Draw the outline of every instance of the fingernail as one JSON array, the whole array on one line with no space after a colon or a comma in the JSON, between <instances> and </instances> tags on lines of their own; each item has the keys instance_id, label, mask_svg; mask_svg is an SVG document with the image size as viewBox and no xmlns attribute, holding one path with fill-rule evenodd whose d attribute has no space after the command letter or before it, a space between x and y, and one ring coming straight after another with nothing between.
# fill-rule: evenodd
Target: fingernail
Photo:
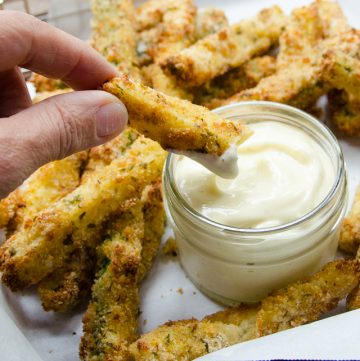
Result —
<instances>
[{"instance_id":1,"label":"fingernail","mask_svg":"<svg viewBox=\"0 0 360 361\"><path fill-rule=\"evenodd\" d=\"M96 116L96 129L98 137L107 137L116 134L120 133L126 126L128 117L127 112L125 106L121 103L109 103L104 105L97 111Z\"/></svg>"}]
</instances>

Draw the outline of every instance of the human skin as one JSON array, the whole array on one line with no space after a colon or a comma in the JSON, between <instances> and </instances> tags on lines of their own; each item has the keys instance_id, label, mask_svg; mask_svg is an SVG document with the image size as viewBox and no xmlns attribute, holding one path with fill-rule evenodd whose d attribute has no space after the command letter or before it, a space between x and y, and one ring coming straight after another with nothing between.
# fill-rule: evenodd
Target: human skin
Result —
<instances>
[{"instance_id":1,"label":"human skin","mask_svg":"<svg viewBox=\"0 0 360 361\"><path fill-rule=\"evenodd\" d=\"M75 152L99 145L113 138L123 130L127 122L127 111L123 104L113 95L97 90L104 82L117 75L117 70L104 59L94 50L83 42L27 14L13 11L0 11L0 166L0 198L4 197L22 183L31 173L44 164L54 160L63 158ZM21 66L51 78L61 79L77 91L52 97L33 106L20 68Z\"/></svg>"}]
</instances>

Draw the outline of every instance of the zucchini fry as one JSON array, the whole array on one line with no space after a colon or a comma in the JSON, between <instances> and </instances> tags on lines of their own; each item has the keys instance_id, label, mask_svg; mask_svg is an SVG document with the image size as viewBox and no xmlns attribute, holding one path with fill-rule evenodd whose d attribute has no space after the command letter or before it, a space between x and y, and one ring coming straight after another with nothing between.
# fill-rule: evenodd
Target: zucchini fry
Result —
<instances>
[{"instance_id":1,"label":"zucchini fry","mask_svg":"<svg viewBox=\"0 0 360 361\"><path fill-rule=\"evenodd\" d=\"M324 0L318 0L308 6L295 9L286 25L285 30L280 37L280 50L277 60L277 70L275 74L262 79L256 87L243 91L224 101L222 105L234 102L250 100L266 100L289 104L302 109L306 109L312 106L320 96L326 93L331 88L329 84L323 81L323 53L333 46L338 36L350 28L338 4Z\"/></svg>"},{"instance_id":2,"label":"zucchini fry","mask_svg":"<svg viewBox=\"0 0 360 361\"><path fill-rule=\"evenodd\" d=\"M355 289L349 294L346 300L346 308L348 311L358 309L360 308L360 277L359 279L359 283ZM360 259L360 246L357 252L356 258L359 262Z\"/></svg>"},{"instance_id":3,"label":"zucchini fry","mask_svg":"<svg viewBox=\"0 0 360 361\"><path fill-rule=\"evenodd\" d=\"M323 313L335 307L339 301L350 293L359 284L360 270L360 263L356 261L343 259L330 262L314 275L304 280L296 282L273 293L266 297L260 304L246 305L228 309L206 317L200 321L195 319L168 323L142 336L130 346L130 351L135 361L156 360L178 360L187 361L230 345L274 333L283 330L314 321Z\"/></svg>"},{"instance_id":4,"label":"zucchini fry","mask_svg":"<svg viewBox=\"0 0 360 361\"><path fill-rule=\"evenodd\" d=\"M348 295L359 283L360 271L360 265L357 261L341 259L329 263L322 268L319 272L308 278L294 283L284 288L274 292L263 300L261 304L261 308L257 316L257 336L263 336L311 322L317 320L323 312L329 311L337 306L338 302Z\"/></svg>"},{"instance_id":5,"label":"zucchini fry","mask_svg":"<svg viewBox=\"0 0 360 361\"><path fill-rule=\"evenodd\" d=\"M14 222L15 230L19 230L23 227L27 227L32 224L38 213L49 206L62 198L76 189L80 182L81 173L84 165L87 159L88 154L87 150L70 156L64 159L52 162L45 165L40 168L34 173L24 182L24 186L18 190L22 203L18 209L14 218Z\"/></svg>"},{"instance_id":6,"label":"zucchini fry","mask_svg":"<svg viewBox=\"0 0 360 361\"><path fill-rule=\"evenodd\" d=\"M181 1L175 0L150 0L141 6L136 10L137 20L137 28L138 32L152 28L157 28L152 34L153 39L147 43L147 50L150 58L158 60L162 59L167 56L175 53L191 44L195 41L195 20L197 10L192 0L185 0Z\"/></svg>"},{"instance_id":7,"label":"zucchini fry","mask_svg":"<svg viewBox=\"0 0 360 361\"><path fill-rule=\"evenodd\" d=\"M359 54L360 50L360 31L353 29L341 35L337 46L325 53L323 57L324 61L323 68L323 78L325 82L329 83L333 89L328 96L330 107L330 117L333 124L345 135L356 136L360 136L360 98L358 94L358 90L360 85L360 68L359 64L360 58Z\"/></svg>"},{"instance_id":8,"label":"zucchini fry","mask_svg":"<svg viewBox=\"0 0 360 361\"><path fill-rule=\"evenodd\" d=\"M193 87L201 85L232 68L240 66L253 57L265 53L273 45L277 42L285 22L285 17L280 8L276 6L269 9L262 10L255 18L249 19L223 29L217 33L206 37L200 40L190 47L183 50L177 55L171 56L161 63L163 69L173 75L187 87Z\"/></svg>"},{"instance_id":9,"label":"zucchini fry","mask_svg":"<svg viewBox=\"0 0 360 361\"><path fill-rule=\"evenodd\" d=\"M62 266L42 280L38 286L38 290L42 303L44 309L48 311L67 312L76 307L90 293L95 265L94 261L96 258L96 248L104 234L104 225L100 225L96 227L89 228L82 234L72 235L72 241L81 246L75 248L65 259ZM155 257L163 230L163 225L160 226L158 218L163 217L163 213L160 190L160 184L147 186L144 191L142 197L145 203L144 208L146 223L145 231L147 236L144 243L143 254L141 268L145 276L147 269L151 266L153 258ZM102 172L104 167L108 166L113 160L123 156L126 151L135 141L140 134L130 128L128 128L113 140L105 144L92 149L90 151L89 161L82 177L82 183L86 182L90 177L94 177L94 172ZM133 205L134 202L126 202L120 206L116 213L123 211ZM147 227L151 227L150 237L148 235ZM154 223L150 226L147 222L148 220ZM149 218L148 213L153 216ZM146 267L142 264L146 262ZM76 237L80 239L77 242ZM159 236L157 232L161 232Z\"/></svg>"},{"instance_id":10,"label":"zucchini fry","mask_svg":"<svg viewBox=\"0 0 360 361\"><path fill-rule=\"evenodd\" d=\"M18 207L22 205L22 201L19 192L19 188L8 195L7 197L0 200L0 229L5 227L8 228L11 221L14 218L17 211ZM11 230L14 227L10 226Z\"/></svg>"},{"instance_id":11,"label":"zucchini fry","mask_svg":"<svg viewBox=\"0 0 360 361\"><path fill-rule=\"evenodd\" d=\"M62 265L68 249L73 250L74 244L67 244L69 236L76 233L85 234L87 229L99 225L124 202L129 199L140 197L145 186L150 182L157 181L161 175L165 154L158 144L145 138L139 137L135 142L132 148L127 152L127 156L115 160L100 172L66 196L39 214L32 223L15 234L0 249L0 262L3 282L13 290L18 290L38 282L57 268ZM143 162L137 162L140 156Z\"/></svg>"},{"instance_id":12,"label":"zucchini fry","mask_svg":"<svg viewBox=\"0 0 360 361\"><path fill-rule=\"evenodd\" d=\"M141 76L138 67L138 61L136 52L137 36L133 26L135 23L135 10L131 0L92 0L92 8L93 16L91 45L98 51L110 62L116 66L121 72L128 74L135 79L140 80Z\"/></svg>"},{"instance_id":13,"label":"zucchini fry","mask_svg":"<svg viewBox=\"0 0 360 361\"><path fill-rule=\"evenodd\" d=\"M126 76L121 76L110 81L104 84L103 89L119 97L124 103L128 109L130 125L148 137L159 142L164 149L171 149L181 151L191 151L220 156L227 150L232 143L243 141L250 134L243 125L224 120L207 109L176 98L170 97L138 83L132 81Z\"/></svg>"},{"instance_id":14,"label":"zucchini fry","mask_svg":"<svg viewBox=\"0 0 360 361\"><path fill-rule=\"evenodd\" d=\"M139 298L138 277L141 258L141 251L144 234L144 224L142 208L142 202L137 204L121 214L117 214L118 218L112 221L107 231L107 239L99 246L98 253L99 268L95 282L92 289L92 298L83 320L84 334L81 340L80 351L81 360L129 360L128 345L138 337L137 328L140 302Z\"/></svg>"},{"instance_id":15,"label":"zucchini fry","mask_svg":"<svg viewBox=\"0 0 360 361\"><path fill-rule=\"evenodd\" d=\"M256 315L258 311L258 305L247 305L221 312L206 317L201 321L194 319L173 322L171 321L150 332L142 336L130 346L130 351L134 360L139 361L157 360L162 361L183 361L192 360L206 354L237 343L246 341L255 338L256 322Z\"/></svg>"},{"instance_id":16,"label":"zucchini fry","mask_svg":"<svg viewBox=\"0 0 360 361\"><path fill-rule=\"evenodd\" d=\"M195 96L194 103L208 107L209 109L213 109L222 104L222 99L226 99L242 90L250 88L254 86L263 78L272 75L276 69L276 58L266 55L261 57L257 57L248 61L243 66L231 70L226 73L215 78L207 84L195 90Z\"/></svg>"},{"instance_id":17,"label":"zucchini fry","mask_svg":"<svg viewBox=\"0 0 360 361\"><path fill-rule=\"evenodd\" d=\"M358 250L360 246L360 187L358 187L352 207L348 215L343 221L341 228L339 244L339 250L355 255Z\"/></svg>"},{"instance_id":18,"label":"zucchini fry","mask_svg":"<svg viewBox=\"0 0 360 361\"><path fill-rule=\"evenodd\" d=\"M168 56L175 54L170 52L174 50L170 47L165 54L162 52L160 57L158 52L152 50L157 48L159 41L159 34L163 33L162 38L164 43L166 37L172 36L172 32L179 33L179 30L161 22L155 27L139 33L138 52L140 59L143 64L154 62L143 69L144 76L149 86L168 95L192 101L193 97L192 92L179 85L174 77L164 73L163 69L160 67L159 63L165 55ZM183 31L188 33L193 32L192 42L215 32L219 30L227 25L227 20L224 13L220 10L212 8L208 8L197 13L194 27L189 28L189 22L183 21ZM180 51L185 47L190 45L190 35L187 42L180 43L176 51ZM189 13L193 3L183 3L183 7L188 6ZM170 27L171 31L164 31L164 26Z\"/></svg>"},{"instance_id":19,"label":"zucchini fry","mask_svg":"<svg viewBox=\"0 0 360 361\"><path fill-rule=\"evenodd\" d=\"M164 74L158 63L167 56L172 55L195 42L195 30L196 8L191 0L182 1L172 0L162 1L164 0L156 0L155 2L168 9L163 14L161 21L154 29L150 29L145 32L144 36L139 36L141 40L138 44L138 49L146 50L144 54L140 52L142 59L152 59L155 63L148 66L144 71L145 77L153 88L166 94L184 99L192 100L191 93L179 87L174 79Z\"/></svg>"}]
</instances>

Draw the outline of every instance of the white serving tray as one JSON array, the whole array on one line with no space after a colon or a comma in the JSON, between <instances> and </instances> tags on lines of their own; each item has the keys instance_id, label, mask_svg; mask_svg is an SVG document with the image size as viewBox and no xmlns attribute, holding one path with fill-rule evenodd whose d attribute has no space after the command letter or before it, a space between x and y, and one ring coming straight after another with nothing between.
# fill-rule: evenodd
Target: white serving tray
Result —
<instances>
[{"instance_id":1,"label":"white serving tray","mask_svg":"<svg viewBox=\"0 0 360 361\"><path fill-rule=\"evenodd\" d=\"M84 309L69 316L44 312L34 291L29 290L21 294L13 294L1 285L0 290L0 361L40 361L78 361L78 346L82 331L81 319ZM216 353L205 356L204 360L226 360L287 358L345 358L360 359L360 311L353 312L333 317L291 330L234 346ZM206 315L218 311L221 307L200 293L183 272L177 261L159 255L149 276L142 286L142 300L140 324L142 332L146 332L169 320L176 320L194 317L201 318ZM231 22L254 15L263 8L277 3L288 13L295 7L310 3L310 1L294 0L290 1L282 0L269 1L261 0L224 0L220 2L213 0L197 0L198 7L216 6L225 10ZM345 155L349 173L350 199L352 199L356 187L360 182L360 140L340 138L340 143ZM351 24L360 28L360 2L344 0L340 2ZM291 345L292 354L285 350L284 345Z\"/></svg>"}]
</instances>

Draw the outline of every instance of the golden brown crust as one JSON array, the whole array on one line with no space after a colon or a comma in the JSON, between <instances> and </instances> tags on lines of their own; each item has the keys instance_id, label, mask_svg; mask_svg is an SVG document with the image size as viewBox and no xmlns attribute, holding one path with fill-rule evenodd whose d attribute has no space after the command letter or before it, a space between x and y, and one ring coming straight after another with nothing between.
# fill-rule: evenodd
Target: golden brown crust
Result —
<instances>
[{"instance_id":1,"label":"golden brown crust","mask_svg":"<svg viewBox=\"0 0 360 361\"><path fill-rule=\"evenodd\" d=\"M159 142L164 149L172 149L182 151L193 151L208 154L221 155L229 148L230 144L245 140L249 134L247 130L243 125L222 119L217 115L211 112L206 108L194 105L189 102L165 95L152 89L131 80L126 76L121 76L105 84L103 88L118 97L123 101L129 112L129 124L141 133Z\"/></svg>"},{"instance_id":2,"label":"golden brown crust","mask_svg":"<svg viewBox=\"0 0 360 361\"><path fill-rule=\"evenodd\" d=\"M340 300L347 296L359 283L360 271L360 265L357 261L341 259L329 263L318 272L309 278L294 283L284 288L274 292L262 301L261 308L257 316L257 336L263 336L317 320L321 314L334 308Z\"/></svg>"},{"instance_id":3,"label":"golden brown crust","mask_svg":"<svg viewBox=\"0 0 360 361\"><path fill-rule=\"evenodd\" d=\"M118 205L128 199L141 196L142 189L150 182L155 181L160 177L165 156L163 150L155 143L142 137L137 139L134 146L127 152L127 156L115 160L99 174L90 179L86 183L81 185L74 191L39 214L32 223L12 236L0 249L1 268L3 272L2 279L11 289L17 290L38 282L62 264L67 250L67 237L72 234L77 234L80 242L88 227L92 226L96 227L104 221L106 217L117 209ZM140 154L143 162L138 163ZM73 243L68 247L72 249Z\"/></svg>"},{"instance_id":4,"label":"golden brown crust","mask_svg":"<svg viewBox=\"0 0 360 361\"><path fill-rule=\"evenodd\" d=\"M173 75L186 86L190 87L195 86L199 86L230 69L241 65L255 56L266 52L271 46L277 42L283 26L285 18L280 8L275 6L269 9L262 10L256 17L239 23L223 29L217 33L200 40L188 48L183 50L178 54L170 57L161 64L166 71Z\"/></svg>"},{"instance_id":5,"label":"golden brown crust","mask_svg":"<svg viewBox=\"0 0 360 361\"><path fill-rule=\"evenodd\" d=\"M358 188L357 192L356 192L352 207L350 211L343 221L341 227L339 245L339 249L345 252L355 255L359 248L360 244L360 188Z\"/></svg>"}]
</instances>

